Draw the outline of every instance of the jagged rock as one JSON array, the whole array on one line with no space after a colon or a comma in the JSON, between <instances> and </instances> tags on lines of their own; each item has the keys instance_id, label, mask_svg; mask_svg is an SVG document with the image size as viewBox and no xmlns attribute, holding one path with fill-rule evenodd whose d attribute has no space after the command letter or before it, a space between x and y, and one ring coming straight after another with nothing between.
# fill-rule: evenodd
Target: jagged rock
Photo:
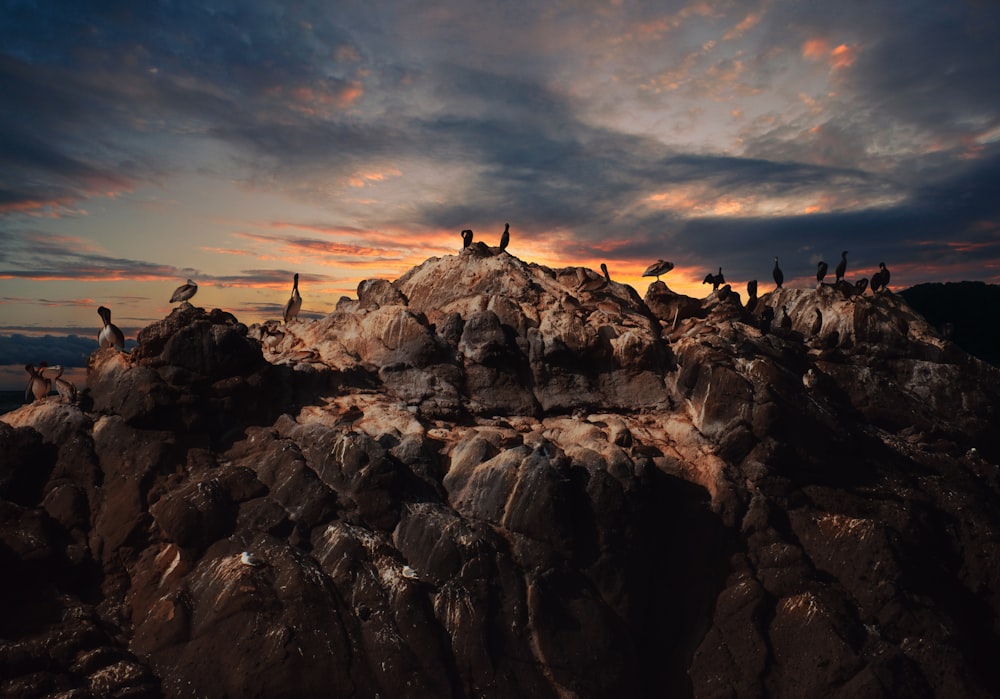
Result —
<instances>
[{"instance_id":1,"label":"jagged rock","mask_svg":"<svg viewBox=\"0 0 1000 699\"><path fill-rule=\"evenodd\" d=\"M132 355L103 349L90 359L87 400L79 407L43 400L6 414L0 427L0 594L14 606L0 621L0 692L9 695L448 697L675 696L989 696L999 693L1000 559L992 555L1000 525L1000 436L996 432L1000 371L963 353L894 294L845 294L833 286L776 290L761 296L751 313L726 286L699 300L683 297L654 281L643 300L630 288L581 268L546 269L476 242L459 254L428 260L396 281L370 280L322 320L245 327L227 313L183 305L141 333ZM788 312L791 328L759 323L764 308ZM818 308L824 321L819 338L810 331Z\"/></svg>"}]
</instances>

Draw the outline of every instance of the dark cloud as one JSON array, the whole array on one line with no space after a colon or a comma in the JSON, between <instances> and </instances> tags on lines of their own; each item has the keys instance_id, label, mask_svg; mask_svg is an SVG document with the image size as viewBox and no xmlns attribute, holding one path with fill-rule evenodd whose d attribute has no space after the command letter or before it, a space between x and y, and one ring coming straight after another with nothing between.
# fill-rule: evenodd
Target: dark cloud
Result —
<instances>
[{"instance_id":1,"label":"dark cloud","mask_svg":"<svg viewBox=\"0 0 1000 699\"><path fill-rule=\"evenodd\" d=\"M41 336L16 334L0 335L0 365L24 365L30 363L36 365L43 361L51 365L62 365L66 367L85 367L90 355L99 348L96 337L83 337L75 334L65 335L47 335ZM127 345L127 350L132 348Z\"/></svg>"},{"instance_id":2,"label":"dark cloud","mask_svg":"<svg viewBox=\"0 0 1000 699\"><path fill-rule=\"evenodd\" d=\"M401 3L231 2L206 5L178 3L5 2L0 44L0 214L47 207L66 212L97 193L121 192L184 170L171 145L193 136L225 143L230 161L215 166L233 179L331 203L321 184L373 166L420 162L428 172L453 175L446 193L412 184L405 208L370 207L354 228L490 230L496 220L516 220L518 235L571 230L574 250L597 256L610 238L630 241L609 259L673 257L710 268L725 264L738 274L764 276L775 253L807 268L812 257L848 247L859 260L893 255L916 263L951 256L975 271L976 256L996 260L998 155L990 130L1000 128L1000 93L994 88L1000 63L1000 6L987 2L764 3L735 7L649 2L614 12L601 4L564 6L436 4L433 10ZM644 111L698 94L721 103L728 90L750 94L786 79L786 67L801 61L829 74L823 94L805 95L826 112L766 113L742 128L740 147L668 144L663 129L625 131L595 117L594 92L601 93L601 109L614 107L616 81L633 81ZM36 279L196 279L224 285L288 283L290 270L245 270L233 276L116 257L37 230L0 228L0 276ZM274 239L298 254L331 255L341 264L399 261L398 250L354 241L322 241L294 235ZM723 217L712 214L724 200L820 201L817 213L766 215L752 208ZM803 58L804 44L813 40L844 46L843 65L827 65L832 53ZM723 34L756 12L762 21L747 24L739 50L722 55ZM592 91L579 89L586 71L608 74ZM684 204L653 206L663 194L679 197ZM693 107L685 119L697 127L700 112ZM798 86L789 82L787 99L794 103Z\"/></svg>"}]
</instances>

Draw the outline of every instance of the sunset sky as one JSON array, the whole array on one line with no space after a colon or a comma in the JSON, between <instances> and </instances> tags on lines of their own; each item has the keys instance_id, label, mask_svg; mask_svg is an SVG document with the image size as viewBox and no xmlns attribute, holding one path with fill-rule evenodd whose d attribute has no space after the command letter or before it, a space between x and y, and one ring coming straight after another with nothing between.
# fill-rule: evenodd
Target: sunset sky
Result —
<instances>
[{"instance_id":1,"label":"sunset sky","mask_svg":"<svg viewBox=\"0 0 1000 699\"><path fill-rule=\"evenodd\" d=\"M675 2L410 2L400 1L36 2L0 0L0 364L57 363L62 349L97 336L101 303L127 335L170 312L168 297L188 276L200 284L196 305L227 309L247 323L279 317L295 272L300 272L304 314L326 314L364 278L395 278L425 258L457 253L464 227L492 246L510 221L512 255L552 266L608 264L613 277L646 292L641 270L660 257L677 265L663 280L675 291L704 297L703 277L720 266L739 292L752 277L768 292L773 256L779 255L788 286L809 286L820 258L833 264L849 249L849 277L869 276L885 260L896 289L929 281L1000 280L1000 3L990 0Z\"/></svg>"}]
</instances>

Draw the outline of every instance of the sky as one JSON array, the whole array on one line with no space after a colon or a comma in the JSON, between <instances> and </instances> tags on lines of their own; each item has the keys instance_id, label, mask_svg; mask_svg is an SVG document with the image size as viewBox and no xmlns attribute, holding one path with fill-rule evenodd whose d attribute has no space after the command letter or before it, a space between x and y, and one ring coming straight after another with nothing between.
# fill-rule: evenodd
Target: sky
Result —
<instances>
[{"instance_id":1,"label":"sky","mask_svg":"<svg viewBox=\"0 0 1000 699\"><path fill-rule=\"evenodd\" d=\"M171 312L170 293L189 277L200 285L195 305L224 308L247 324L278 317L298 271L305 318L323 316L367 278L395 279L427 258L458 253L464 227L492 246L509 221L513 256L555 267L608 265L612 277L646 291L642 270L661 257L677 265L662 280L677 292L705 297L704 275L720 268L737 290L756 277L767 292L776 255L789 286L812 286L818 260L834 263L848 249L848 278L870 276L883 260L892 271L892 287L962 280L1000 282L1000 5L992 0L893 0L701 2L551 1L468 2L236 0L209 2L0 2L0 363L22 388L25 365L76 347L62 362L81 366L80 338L97 340L99 305L107 305L127 337Z\"/></svg>"}]
</instances>

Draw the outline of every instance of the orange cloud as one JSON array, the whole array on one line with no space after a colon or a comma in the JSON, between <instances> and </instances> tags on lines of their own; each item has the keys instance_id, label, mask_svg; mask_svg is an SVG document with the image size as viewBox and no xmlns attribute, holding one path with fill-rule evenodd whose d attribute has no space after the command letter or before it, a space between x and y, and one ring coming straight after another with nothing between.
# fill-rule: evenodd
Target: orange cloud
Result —
<instances>
[{"instance_id":1,"label":"orange cloud","mask_svg":"<svg viewBox=\"0 0 1000 699\"><path fill-rule=\"evenodd\" d=\"M804 58L816 61L823 61L827 63L831 71L843 69L851 66L856 59L859 50L857 46L849 46L841 43L833 48L828 40L821 38L815 38L806 41L803 45L802 54Z\"/></svg>"}]
</instances>

